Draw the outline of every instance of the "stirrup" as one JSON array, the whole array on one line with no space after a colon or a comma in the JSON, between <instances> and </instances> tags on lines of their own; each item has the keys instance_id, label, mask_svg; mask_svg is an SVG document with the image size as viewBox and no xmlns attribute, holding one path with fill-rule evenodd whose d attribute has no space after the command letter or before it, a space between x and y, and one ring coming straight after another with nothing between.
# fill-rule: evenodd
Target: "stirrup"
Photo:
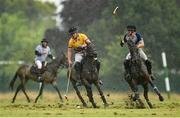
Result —
<instances>
[{"instance_id":1,"label":"stirrup","mask_svg":"<svg viewBox=\"0 0 180 118\"><path fill-rule=\"evenodd\" d=\"M102 85L103 85L103 84L102 80L99 80L99 84Z\"/></svg>"},{"instance_id":2,"label":"stirrup","mask_svg":"<svg viewBox=\"0 0 180 118\"><path fill-rule=\"evenodd\" d=\"M39 82L43 82L43 78L40 76L38 76L37 81Z\"/></svg>"}]
</instances>

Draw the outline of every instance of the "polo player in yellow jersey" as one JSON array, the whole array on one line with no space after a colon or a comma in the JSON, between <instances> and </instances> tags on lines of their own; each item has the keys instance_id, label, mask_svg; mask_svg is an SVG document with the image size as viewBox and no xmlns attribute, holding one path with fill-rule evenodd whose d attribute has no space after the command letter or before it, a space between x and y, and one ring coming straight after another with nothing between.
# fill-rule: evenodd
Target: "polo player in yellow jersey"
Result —
<instances>
[{"instance_id":1,"label":"polo player in yellow jersey","mask_svg":"<svg viewBox=\"0 0 180 118\"><path fill-rule=\"evenodd\" d=\"M91 42L88 37L84 34L83 33L79 33L77 28L75 27L73 27L69 29L69 33L71 37L69 40L68 45L68 51L67 53L68 57L68 61L69 67L71 67L73 63L72 60L72 58L73 48L75 52L75 58L74 65L75 69L81 79L80 75L81 73L81 62L83 58L84 53L82 52L90 43L91 45ZM99 73L100 66L100 62L97 59L97 57L93 58L95 59L97 63L96 66ZM99 81L100 84L102 84L102 81Z\"/></svg>"}]
</instances>

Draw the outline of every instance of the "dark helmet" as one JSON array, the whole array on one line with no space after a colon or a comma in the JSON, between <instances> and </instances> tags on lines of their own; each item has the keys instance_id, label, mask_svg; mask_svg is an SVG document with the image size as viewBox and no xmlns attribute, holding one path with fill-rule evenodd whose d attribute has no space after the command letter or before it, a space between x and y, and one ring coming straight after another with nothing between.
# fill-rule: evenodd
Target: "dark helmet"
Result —
<instances>
[{"instance_id":1,"label":"dark helmet","mask_svg":"<svg viewBox=\"0 0 180 118\"><path fill-rule=\"evenodd\" d=\"M136 26L132 25L128 25L127 28L127 29L131 30L136 31Z\"/></svg>"},{"instance_id":2,"label":"dark helmet","mask_svg":"<svg viewBox=\"0 0 180 118\"><path fill-rule=\"evenodd\" d=\"M73 34L77 32L79 30L75 27L71 27L68 32L71 34Z\"/></svg>"},{"instance_id":3,"label":"dark helmet","mask_svg":"<svg viewBox=\"0 0 180 118\"><path fill-rule=\"evenodd\" d=\"M41 42L41 43L44 42L48 43L48 42L47 38L43 38Z\"/></svg>"}]
</instances>

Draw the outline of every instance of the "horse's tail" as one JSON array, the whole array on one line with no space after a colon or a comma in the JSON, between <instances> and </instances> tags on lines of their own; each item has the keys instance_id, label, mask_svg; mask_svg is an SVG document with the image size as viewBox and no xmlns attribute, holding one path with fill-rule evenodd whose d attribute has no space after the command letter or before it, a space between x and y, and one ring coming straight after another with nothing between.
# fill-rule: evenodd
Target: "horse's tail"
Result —
<instances>
[{"instance_id":1,"label":"horse's tail","mask_svg":"<svg viewBox=\"0 0 180 118\"><path fill-rule=\"evenodd\" d=\"M16 80L18 75L17 72L16 72L14 76L9 85L9 87L12 91L13 90L14 84Z\"/></svg>"}]
</instances>

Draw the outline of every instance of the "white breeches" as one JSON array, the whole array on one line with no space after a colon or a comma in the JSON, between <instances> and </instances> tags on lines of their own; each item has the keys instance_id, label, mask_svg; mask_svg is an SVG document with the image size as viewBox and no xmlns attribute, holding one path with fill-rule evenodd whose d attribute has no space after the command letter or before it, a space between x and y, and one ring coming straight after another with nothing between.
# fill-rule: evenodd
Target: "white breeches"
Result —
<instances>
[{"instance_id":1,"label":"white breeches","mask_svg":"<svg viewBox=\"0 0 180 118\"><path fill-rule=\"evenodd\" d=\"M143 60L147 60L148 59L146 55L142 49L140 47L139 49L140 56ZM129 60L131 57L130 53L128 53L126 57L126 60Z\"/></svg>"},{"instance_id":2,"label":"white breeches","mask_svg":"<svg viewBox=\"0 0 180 118\"><path fill-rule=\"evenodd\" d=\"M42 62L38 60L36 60L35 63L38 68L38 69L42 69Z\"/></svg>"},{"instance_id":3,"label":"white breeches","mask_svg":"<svg viewBox=\"0 0 180 118\"><path fill-rule=\"evenodd\" d=\"M75 64L77 62L81 62L83 58L83 54L81 53L75 53Z\"/></svg>"}]
</instances>

